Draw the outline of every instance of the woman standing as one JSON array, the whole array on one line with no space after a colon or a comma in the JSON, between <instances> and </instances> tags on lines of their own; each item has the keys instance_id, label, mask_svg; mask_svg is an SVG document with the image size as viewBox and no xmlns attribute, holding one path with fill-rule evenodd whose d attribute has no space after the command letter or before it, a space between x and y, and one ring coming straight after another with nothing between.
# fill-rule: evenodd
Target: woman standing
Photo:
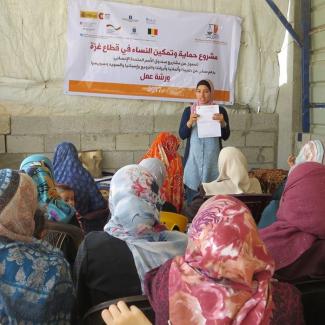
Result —
<instances>
[{"instance_id":1,"label":"woman standing","mask_svg":"<svg viewBox=\"0 0 325 325\"><path fill-rule=\"evenodd\" d=\"M219 106L219 113L213 115L212 119L221 124L221 137L198 138L197 120L200 114L198 106L209 105L213 105L213 98L214 90L212 84L207 80L200 80L196 87L196 102L191 106L185 108L180 122L179 133L181 139L189 139L187 142L184 157L184 183L186 186L186 192L187 202L190 203L192 199L197 193L198 187L201 183L214 181L218 176L218 168L217 164L219 153L222 148L221 138L226 141L230 135L229 119L226 110L221 106Z\"/></svg>"}]
</instances>

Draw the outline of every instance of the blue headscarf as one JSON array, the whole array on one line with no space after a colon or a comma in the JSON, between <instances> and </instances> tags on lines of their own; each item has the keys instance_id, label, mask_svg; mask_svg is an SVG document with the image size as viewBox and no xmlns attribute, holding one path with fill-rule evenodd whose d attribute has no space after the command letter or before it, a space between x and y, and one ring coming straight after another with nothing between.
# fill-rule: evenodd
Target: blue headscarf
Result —
<instances>
[{"instance_id":1,"label":"blue headscarf","mask_svg":"<svg viewBox=\"0 0 325 325\"><path fill-rule=\"evenodd\" d=\"M159 218L159 212L157 208L157 203L159 199L159 188L153 176L144 168L138 165L129 165L120 169L112 178L109 199L109 206L111 214L111 218L104 229L108 234L126 242L133 255L138 274L143 286L144 277L146 272L161 265L167 260L176 256L184 254L187 243L187 236L177 231L168 231L160 225Z\"/></svg>"},{"instance_id":2,"label":"blue headscarf","mask_svg":"<svg viewBox=\"0 0 325 325\"><path fill-rule=\"evenodd\" d=\"M23 160L21 164L20 169L22 170L32 178L37 187L38 197L38 201L40 206L46 208L47 216L49 220L57 221L65 223L68 223L75 214L75 209L62 200L56 190L54 181L53 176L52 163L46 156L42 155L32 155Z\"/></svg>"},{"instance_id":3,"label":"blue headscarf","mask_svg":"<svg viewBox=\"0 0 325 325\"><path fill-rule=\"evenodd\" d=\"M73 302L73 287L68 264L64 259L62 252L43 241L36 240L32 236L34 228L34 213L38 204L35 184L32 179L28 176L9 169L1 169L0 174L0 324L70 324L70 315Z\"/></svg>"},{"instance_id":4,"label":"blue headscarf","mask_svg":"<svg viewBox=\"0 0 325 325\"><path fill-rule=\"evenodd\" d=\"M106 208L106 202L96 186L95 182L91 175L82 165L78 157L78 153L74 145L68 142L63 142L57 146L53 159L54 173L57 183L68 185L72 188L75 194L76 210L82 215L97 210Z\"/></svg>"}]
</instances>

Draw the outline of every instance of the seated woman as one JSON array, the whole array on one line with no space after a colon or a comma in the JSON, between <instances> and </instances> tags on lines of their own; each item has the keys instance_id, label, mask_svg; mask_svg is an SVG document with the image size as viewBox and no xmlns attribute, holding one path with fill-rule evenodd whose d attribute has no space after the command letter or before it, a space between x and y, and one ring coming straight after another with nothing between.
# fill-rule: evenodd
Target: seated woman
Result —
<instances>
[{"instance_id":1,"label":"seated woman","mask_svg":"<svg viewBox=\"0 0 325 325\"><path fill-rule=\"evenodd\" d=\"M32 237L34 229L34 214L38 206L37 191L32 179L28 176L9 169L1 169L0 174L0 291L0 324L70 324L71 312L74 299L73 292L73 287L68 264L59 250L42 241L36 239Z\"/></svg>"},{"instance_id":2,"label":"seated woman","mask_svg":"<svg viewBox=\"0 0 325 325\"><path fill-rule=\"evenodd\" d=\"M74 192L75 196L75 209L83 216L94 211L104 209L107 207L107 203L99 191L94 180L91 175L82 165L78 157L78 153L74 145L68 142L63 142L56 147L53 160L54 174L56 182L70 186Z\"/></svg>"},{"instance_id":3,"label":"seated woman","mask_svg":"<svg viewBox=\"0 0 325 325\"><path fill-rule=\"evenodd\" d=\"M288 164L290 168L289 173L298 165L305 162L310 161L319 162L317 163L325 164L324 148L322 142L318 140L311 140L306 143L301 149L297 157L291 154L288 158ZM260 229L264 228L270 225L277 220L276 216L279 206L281 198L287 179L285 179L279 186L272 196L272 201L265 207L258 225Z\"/></svg>"},{"instance_id":4,"label":"seated woman","mask_svg":"<svg viewBox=\"0 0 325 325\"><path fill-rule=\"evenodd\" d=\"M199 194L193 199L191 204L185 209L185 213L188 217L193 218L204 201L204 196L208 196L224 194L232 194L253 193L260 194L262 191L260 184L257 178L250 178L248 174L248 166L247 159L240 150L234 147L225 147L220 152L218 162L219 177L215 181L208 183L202 183L199 189Z\"/></svg>"},{"instance_id":5,"label":"seated woman","mask_svg":"<svg viewBox=\"0 0 325 325\"><path fill-rule=\"evenodd\" d=\"M36 185L38 193L38 197L39 207L46 209L47 218L50 220L66 223L70 222L76 213L75 209L65 202L61 198L57 192L55 186L53 175L53 169L51 161L47 157L43 155L32 155L23 160L21 164L20 169L30 176L33 180Z\"/></svg>"},{"instance_id":6,"label":"seated woman","mask_svg":"<svg viewBox=\"0 0 325 325\"><path fill-rule=\"evenodd\" d=\"M240 150L234 147L224 147L220 152L218 162L218 166L219 174L218 179L214 181L209 183L202 183L203 188L207 196L223 194L230 194L253 193L262 193L261 187L259 181L255 178L249 178L248 171L248 166L247 159Z\"/></svg>"},{"instance_id":7,"label":"seated woman","mask_svg":"<svg viewBox=\"0 0 325 325\"><path fill-rule=\"evenodd\" d=\"M184 256L178 256L166 262L162 266L147 273L145 281L145 291L155 312L156 325L167 324L169 319L172 324L247 324L251 325L262 324L304 324L299 291L290 285L272 280L274 268L274 261L266 249L258 234L255 223L248 208L241 202L233 197L220 195L211 198L203 204L190 227L188 245Z\"/></svg>"},{"instance_id":8,"label":"seated woman","mask_svg":"<svg viewBox=\"0 0 325 325\"><path fill-rule=\"evenodd\" d=\"M170 133L162 132L156 138L147 152L142 159L149 158L157 158L161 160L165 165L167 171L167 175L163 184L160 190L160 192L162 199L176 209L176 211L172 211L172 209L169 210L173 212L179 212L182 210L183 202L184 191L183 180L183 172L182 161L180 156L177 151L180 145L180 141L177 137Z\"/></svg>"},{"instance_id":9,"label":"seated woman","mask_svg":"<svg viewBox=\"0 0 325 325\"><path fill-rule=\"evenodd\" d=\"M110 192L109 203L111 218L102 232L92 232L87 235L79 248L75 266L78 313L80 318L91 307L106 300L133 295L142 294L142 283L146 272L162 264L169 259L184 252L187 241L186 235L176 231L166 231L164 226L159 223L159 212L157 208L159 188L153 176L145 169L138 165L129 165L118 170L112 178Z\"/></svg>"},{"instance_id":10,"label":"seated woman","mask_svg":"<svg viewBox=\"0 0 325 325\"><path fill-rule=\"evenodd\" d=\"M292 282L315 278L325 277L325 225L324 221L325 209L325 167L321 164L313 162L306 162L295 167L288 177L277 215L277 220L271 225L259 231L261 236L270 252L275 259L276 273L276 277L285 281Z\"/></svg>"}]
</instances>

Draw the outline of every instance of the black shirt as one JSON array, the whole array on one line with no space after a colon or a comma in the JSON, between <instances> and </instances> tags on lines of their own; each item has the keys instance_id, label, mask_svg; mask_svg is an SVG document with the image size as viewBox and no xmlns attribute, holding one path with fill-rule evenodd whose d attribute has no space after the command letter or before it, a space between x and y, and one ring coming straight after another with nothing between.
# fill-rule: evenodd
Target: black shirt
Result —
<instances>
[{"instance_id":1,"label":"black shirt","mask_svg":"<svg viewBox=\"0 0 325 325\"><path fill-rule=\"evenodd\" d=\"M79 320L86 313L89 308L107 300L129 296L142 294L141 285L133 257L132 253L125 242L110 235L103 231L96 231L88 234L80 246L78 252L75 262L74 272L77 300L77 309Z\"/></svg>"}]
</instances>

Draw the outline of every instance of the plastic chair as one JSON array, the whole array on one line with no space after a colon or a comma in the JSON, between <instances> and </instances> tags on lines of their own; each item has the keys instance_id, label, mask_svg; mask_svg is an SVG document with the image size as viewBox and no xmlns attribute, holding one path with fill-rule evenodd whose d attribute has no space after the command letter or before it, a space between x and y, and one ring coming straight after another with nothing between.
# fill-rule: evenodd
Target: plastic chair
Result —
<instances>
[{"instance_id":1,"label":"plastic chair","mask_svg":"<svg viewBox=\"0 0 325 325\"><path fill-rule=\"evenodd\" d=\"M248 208L249 208L257 225L261 217L262 213L264 209L271 200L273 195L269 194L231 194L230 196L234 197L246 204ZM189 219L193 219L201 206L206 200L213 196L207 196L197 195L193 200L189 207L184 208L184 212Z\"/></svg>"},{"instance_id":2,"label":"plastic chair","mask_svg":"<svg viewBox=\"0 0 325 325\"><path fill-rule=\"evenodd\" d=\"M148 319L154 324L155 319L155 315L147 297L143 295L139 295L135 296L131 296L122 298L119 298L103 302L97 305L92 307L88 310L84 316L82 321L82 325L105 325L105 324L101 317L101 311L106 308L108 308L111 304L115 304L119 301L123 300L129 306L134 305L141 309Z\"/></svg>"},{"instance_id":3,"label":"plastic chair","mask_svg":"<svg viewBox=\"0 0 325 325\"><path fill-rule=\"evenodd\" d=\"M160 222L166 226L168 230L175 230L183 232L185 232L188 223L188 219L186 216L176 213L164 211L160 211Z\"/></svg>"},{"instance_id":4,"label":"plastic chair","mask_svg":"<svg viewBox=\"0 0 325 325\"><path fill-rule=\"evenodd\" d=\"M75 259L79 246L82 241L84 237L82 230L78 227L69 224L65 224L57 222L49 221L49 220L45 222L46 236L43 238L53 246L58 248L62 250L68 262L72 265Z\"/></svg>"},{"instance_id":5,"label":"plastic chair","mask_svg":"<svg viewBox=\"0 0 325 325\"><path fill-rule=\"evenodd\" d=\"M248 209L249 208L256 223L257 225L260 220L262 213L264 209L272 199L272 195L270 194L234 194L230 196L232 196L238 199L247 205Z\"/></svg>"}]
</instances>

